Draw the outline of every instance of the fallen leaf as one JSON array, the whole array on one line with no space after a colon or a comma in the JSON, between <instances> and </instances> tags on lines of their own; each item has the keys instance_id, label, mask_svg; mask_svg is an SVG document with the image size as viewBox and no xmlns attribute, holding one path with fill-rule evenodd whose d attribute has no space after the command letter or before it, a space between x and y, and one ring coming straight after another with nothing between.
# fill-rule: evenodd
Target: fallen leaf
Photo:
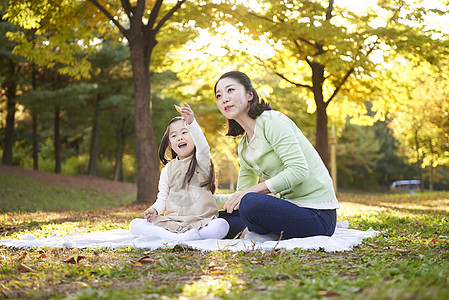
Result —
<instances>
[{"instance_id":1,"label":"fallen leaf","mask_svg":"<svg viewBox=\"0 0 449 300\"><path fill-rule=\"evenodd\" d=\"M15 258L14 261L21 261L22 260L27 256L27 252L23 252L20 257L19 256L16 260Z\"/></svg>"},{"instance_id":2,"label":"fallen leaf","mask_svg":"<svg viewBox=\"0 0 449 300\"><path fill-rule=\"evenodd\" d=\"M174 247L170 247L166 246L168 247L163 247L157 248L160 250L173 250Z\"/></svg>"},{"instance_id":3,"label":"fallen leaf","mask_svg":"<svg viewBox=\"0 0 449 300\"><path fill-rule=\"evenodd\" d=\"M336 296L341 295L337 292L333 291L320 291L319 290L318 295L323 296Z\"/></svg>"},{"instance_id":4,"label":"fallen leaf","mask_svg":"<svg viewBox=\"0 0 449 300\"><path fill-rule=\"evenodd\" d=\"M411 251L407 249L404 249L396 247L389 247L389 249L391 249L397 252L399 252L406 253Z\"/></svg>"},{"instance_id":5,"label":"fallen leaf","mask_svg":"<svg viewBox=\"0 0 449 300\"><path fill-rule=\"evenodd\" d=\"M226 274L226 272L219 270L215 270L211 272L210 271L209 275L221 275Z\"/></svg>"},{"instance_id":6,"label":"fallen leaf","mask_svg":"<svg viewBox=\"0 0 449 300\"><path fill-rule=\"evenodd\" d=\"M147 257L143 257L141 258L136 262L145 263L159 263L159 261L158 260L145 256Z\"/></svg>"},{"instance_id":7,"label":"fallen leaf","mask_svg":"<svg viewBox=\"0 0 449 300\"><path fill-rule=\"evenodd\" d=\"M63 261L65 263L78 263L80 260L86 258L83 256L79 255L75 255Z\"/></svg>"},{"instance_id":8,"label":"fallen leaf","mask_svg":"<svg viewBox=\"0 0 449 300\"><path fill-rule=\"evenodd\" d=\"M193 256L194 254L193 253L191 254L182 256L182 258L185 258Z\"/></svg>"},{"instance_id":9,"label":"fallen leaf","mask_svg":"<svg viewBox=\"0 0 449 300\"><path fill-rule=\"evenodd\" d=\"M36 273L36 271L29 267L21 263L18 265L18 269L23 270L29 272Z\"/></svg>"},{"instance_id":10,"label":"fallen leaf","mask_svg":"<svg viewBox=\"0 0 449 300\"><path fill-rule=\"evenodd\" d=\"M48 256L44 253L43 253L37 258L45 258Z\"/></svg>"}]
</instances>

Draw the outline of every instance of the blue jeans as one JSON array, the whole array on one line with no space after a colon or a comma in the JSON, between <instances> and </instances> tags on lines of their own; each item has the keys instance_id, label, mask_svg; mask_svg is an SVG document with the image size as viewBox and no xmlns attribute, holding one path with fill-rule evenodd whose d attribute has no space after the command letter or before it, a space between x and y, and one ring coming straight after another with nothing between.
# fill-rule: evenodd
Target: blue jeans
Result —
<instances>
[{"instance_id":1,"label":"blue jeans","mask_svg":"<svg viewBox=\"0 0 449 300\"><path fill-rule=\"evenodd\" d=\"M219 211L219 217L227 220L230 226L230 229L226 238L233 238L246 227L251 231L261 234L275 233L280 236L282 231L282 239L309 237L318 235L331 236L335 232L337 214L335 209L326 210L306 208L300 207L286 200L260 193L247 193L241 200L239 210L235 210L230 214L225 211Z\"/></svg>"}]
</instances>

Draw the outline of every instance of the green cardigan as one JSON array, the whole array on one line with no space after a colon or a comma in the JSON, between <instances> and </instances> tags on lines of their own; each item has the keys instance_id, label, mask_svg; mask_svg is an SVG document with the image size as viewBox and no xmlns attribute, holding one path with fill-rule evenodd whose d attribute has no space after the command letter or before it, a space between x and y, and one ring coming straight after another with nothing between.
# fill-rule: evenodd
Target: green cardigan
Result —
<instances>
[{"instance_id":1,"label":"green cardigan","mask_svg":"<svg viewBox=\"0 0 449 300\"><path fill-rule=\"evenodd\" d=\"M237 187L238 192L244 190L258 183L259 178L270 179L273 186L282 198L304 207L313 207L319 204L333 201L337 203L332 181L328 171L314 147L291 119L277 111L270 110L262 113L256 120L256 127L254 161L258 169L250 165L244 155L247 150L247 137L246 132L238 145L238 152L240 163L240 169Z\"/></svg>"}]
</instances>

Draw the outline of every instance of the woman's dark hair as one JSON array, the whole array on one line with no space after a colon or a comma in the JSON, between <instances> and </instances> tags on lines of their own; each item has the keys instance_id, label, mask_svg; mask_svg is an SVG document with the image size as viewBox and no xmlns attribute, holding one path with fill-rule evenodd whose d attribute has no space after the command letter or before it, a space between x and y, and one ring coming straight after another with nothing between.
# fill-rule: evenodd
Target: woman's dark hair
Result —
<instances>
[{"instance_id":1,"label":"woman's dark hair","mask_svg":"<svg viewBox=\"0 0 449 300\"><path fill-rule=\"evenodd\" d=\"M159 158L163 165L165 165L171 160L177 157L176 152L170 147L169 142L169 126L175 122L180 121L185 122L184 118L180 117L174 117L169 123L160 144L159 151ZM216 185L214 165L211 158L210 165L210 170L208 179L204 182L199 185L202 187L206 187L214 194L216 190ZM194 174L197 165L196 152L196 147L195 145L193 156L190 163L183 182L182 188L189 184ZM167 148L170 148L171 158L166 157L167 152Z\"/></svg>"},{"instance_id":2,"label":"woman's dark hair","mask_svg":"<svg viewBox=\"0 0 449 300\"><path fill-rule=\"evenodd\" d=\"M216 89L218 82L222 79L227 78L231 78L237 81L244 86L246 92L251 92L253 95L253 99L249 103L248 117L255 119L266 110L271 110L270 104L262 99L260 99L256 91L253 87L249 78L245 73L238 71L229 71L231 72L224 73L217 81L214 88L214 94L216 94ZM239 123L232 119L227 119L227 126L228 132L225 134L228 136L237 136L241 135L245 132L243 128Z\"/></svg>"}]
</instances>

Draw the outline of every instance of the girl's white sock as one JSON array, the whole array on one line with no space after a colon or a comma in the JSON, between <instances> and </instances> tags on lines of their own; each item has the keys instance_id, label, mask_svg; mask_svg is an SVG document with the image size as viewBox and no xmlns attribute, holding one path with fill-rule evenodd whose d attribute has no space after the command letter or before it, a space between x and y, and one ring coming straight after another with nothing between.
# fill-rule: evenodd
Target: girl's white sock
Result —
<instances>
[{"instance_id":1,"label":"girl's white sock","mask_svg":"<svg viewBox=\"0 0 449 300\"><path fill-rule=\"evenodd\" d=\"M202 240L203 239L220 239L224 238L227 234L229 230L229 226L228 222L224 219L220 218L218 218L211 220L206 226L200 229L199 230L199 234Z\"/></svg>"}]
</instances>

